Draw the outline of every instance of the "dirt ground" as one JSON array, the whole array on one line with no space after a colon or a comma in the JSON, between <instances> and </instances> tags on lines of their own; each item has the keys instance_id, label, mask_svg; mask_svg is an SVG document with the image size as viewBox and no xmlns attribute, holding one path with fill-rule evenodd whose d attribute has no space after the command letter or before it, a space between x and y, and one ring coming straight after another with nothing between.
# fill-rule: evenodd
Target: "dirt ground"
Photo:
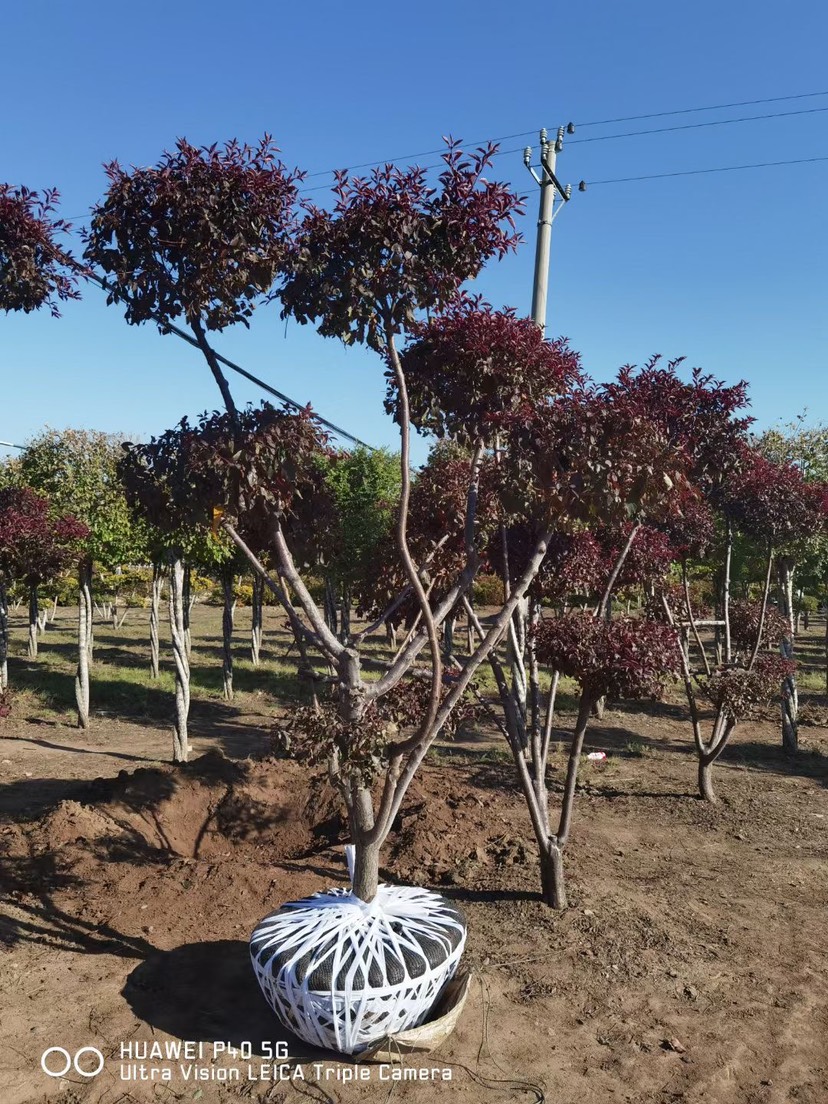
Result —
<instances>
[{"instance_id":1,"label":"dirt ground","mask_svg":"<svg viewBox=\"0 0 828 1104\"><path fill-rule=\"evenodd\" d=\"M511 766L491 733L472 733L432 755L415 782L384 856L383 878L432 886L459 904L469 919L468 965L474 976L457 1032L428 1058L405 1058L405 1076L419 1069L422 1080L392 1080L394 1066L349 1064L309 1049L282 1030L259 993L248 959L247 937L259 919L286 900L345 882L342 824L325 782L270 754L268 710L246 699L213 730L205 706L194 724L194 761L181 771L166 766L170 734L165 723L100 717L85 735L58 717L16 716L0 728L0 838L3 855L1 1103L125 1104L130 1101L378 1101L508 1101L755 1104L828 1102L828 928L828 731L803 726L801 754L794 763L780 756L778 727L770 721L742 726L716 775L721 804L710 808L694 797L694 760L683 710L677 702L643 711L610 710L588 736L589 748L607 751L607 763L586 765L566 862L573 907L559 915L539 904L535 846ZM48 1077L39 1066L44 1050L99 1047L106 1061L98 1077ZM142 1046L174 1040L201 1042L203 1059L130 1061ZM239 1081L187 1080L180 1066L206 1071L239 1069ZM133 1080L133 1065L171 1069L170 1082ZM289 1056L279 1081L265 1055L280 1042ZM215 1043L238 1048L250 1042L251 1059L213 1051ZM564 776L562 749L549 772L554 788Z\"/></svg>"}]
</instances>

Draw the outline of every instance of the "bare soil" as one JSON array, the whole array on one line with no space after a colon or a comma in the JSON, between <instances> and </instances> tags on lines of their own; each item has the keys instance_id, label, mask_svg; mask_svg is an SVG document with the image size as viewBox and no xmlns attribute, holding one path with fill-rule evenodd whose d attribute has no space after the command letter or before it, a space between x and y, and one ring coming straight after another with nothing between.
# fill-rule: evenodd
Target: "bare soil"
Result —
<instances>
[{"instance_id":1,"label":"bare soil","mask_svg":"<svg viewBox=\"0 0 828 1104\"><path fill-rule=\"evenodd\" d=\"M475 976L457 1032L432 1056L405 1059L405 1069L438 1069L437 1079L392 1081L389 1067L370 1065L367 1082L346 1081L355 1065L310 1050L282 1030L259 993L248 959L247 937L259 919L284 901L344 882L343 829L336 801L324 780L271 755L269 710L244 699L234 713L219 709L213 731L205 707L194 725L195 760L179 771L165 764L171 740L166 724L99 718L88 735L53 717L12 717L0 731L0 841L3 853L1 1104L60 1100L66 1104L125 1104L130 1101L380 1101L509 1101L755 1104L828 1102L828 927L828 734L824 727L803 727L801 753L794 762L780 756L778 726L770 721L741 726L715 777L721 802L711 807L695 798L695 762L681 705L609 711L588 737L589 748L607 751L607 763L585 766L566 863L573 907L560 915L539 904L536 848L511 766L492 733L481 730L436 750L419 774L383 856L385 880L429 885L457 901L469 919L468 964ZM207 1045L200 1067L240 1069L239 1082L186 1081L174 1060L144 1063L173 1070L172 1082L122 1080L121 1046L189 1039ZM100 1048L107 1061L99 1077L47 1077L40 1068L41 1054L51 1046ZM305 1078L251 1081L248 1066L260 1074L266 1045L282 1041ZM252 1042L253 1061L211 1056L213 1042L237 1046ZM550 771L553 788L564 778L563 744Z\"/></svg>"}]
</instances>

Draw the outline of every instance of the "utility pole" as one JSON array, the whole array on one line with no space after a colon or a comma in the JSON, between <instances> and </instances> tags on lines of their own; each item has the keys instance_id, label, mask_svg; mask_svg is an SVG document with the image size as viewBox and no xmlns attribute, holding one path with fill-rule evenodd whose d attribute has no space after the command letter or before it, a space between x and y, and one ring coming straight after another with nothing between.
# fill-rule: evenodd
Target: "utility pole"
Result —
<instances>
[{"instance_id":1,"label":"utility pole","mask_svg":"<svg viewBox=\"0 0 828 1104\"><path fill-rule=\"evenodd\" d=\"M540 175L532 165L532 147L526 147L524 151L524 164L540 188L531 316L543 333L546 327L548 283L552 222L571 196L571 185L562 186L555 175L557 153L562 150L564 134L572 134L575 130L574 124L570 123L565 127L559 127L555 142L550 142L545 128L540 131Z\"/></svg>"}]
</instances>

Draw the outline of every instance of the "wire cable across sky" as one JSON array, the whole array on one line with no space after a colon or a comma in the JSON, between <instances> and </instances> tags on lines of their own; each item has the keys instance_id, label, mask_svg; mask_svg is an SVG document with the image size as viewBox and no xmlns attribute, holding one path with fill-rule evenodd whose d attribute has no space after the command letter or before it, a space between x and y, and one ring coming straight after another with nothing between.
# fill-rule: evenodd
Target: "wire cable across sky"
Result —
<instances>
[{"instance_id":1,"label":"wire cable across sky","mask_svg":"<svg viewBox=\"0 0 828 1104\"><path fill-rule=\"evenodd\" d=\"M577 123L575 128L581 128L667 117L747 106L758 106L764 104L809 99L828 96L828 90L728 103L677 109ZM329 169L310 172L307 179L330 175L336 171L353 172L361 169L380 167L386 164L439 155L444 152L442 147L403 155L345 166L340 170ZM519 132L463 143L471 147L477 147L492 143L498 143L519 138L537 136L540 128ZM746 121L828 110L828 107L790 112L783 112L734 120L717 120L705 123L691 125L700 126L721 125L721 123ZM625 134L583 139L570 139L569 144L579 141L596 141L631 135ZM677 127L635 132L630 133L660 133L683 127ZM497 151L499 156L518 151Z\"/></svg>"}]
</instances>

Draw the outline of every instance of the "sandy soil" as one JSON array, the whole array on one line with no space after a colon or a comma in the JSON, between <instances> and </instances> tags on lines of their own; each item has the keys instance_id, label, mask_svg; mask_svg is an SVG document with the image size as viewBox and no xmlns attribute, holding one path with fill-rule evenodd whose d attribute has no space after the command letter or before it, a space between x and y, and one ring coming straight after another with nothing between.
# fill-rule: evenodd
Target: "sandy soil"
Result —
<instances>
[{"instance_id":1,"label":"sandy soil","mask_svg":"<svg viewBox=\"0 0 828 1104\"><path fill-rule=\"evenodd\" d=\"M170 751L167 729L100 719L87 737L60 723L18 722L0 738L4 913L2 924L2 1103L102 1104L147 1100L362 1101L509 1101L756 1104L821 1104L828 1099L828 1012L826 1005L828 870L827 746L824 729L803 729L804 749L795 765L779 757L775 724L746 725L717 774L721 805L712 809L693 797L694 764L680 710L665 706L656 716L609 711L588 742L609 752L608 762L585 770L567 862L573 908L555 915L537 901L536 857L526 814L509 765L486 735L441 752L422 770L384 855L386 878L431 885L459 902L469 919L468 964L475 976L458 1030L428 1059L406 1059L405 1069L438 1070L419 1081L389 1081L390 1067L367 1066L369 1081L353 1083L354 1066L311 1051L282 1031L259 994L247 957L246 939L258 919L284 901L344 881L339 816L327 787L290 762L271 759L262 717L238 718L234 739L195 734L196 760L180 772L155 762ZM122 1080L121 1048L178 1039L204 1043L203 1069L239 1068L239 1082L186 1081L176 1062L143 1063L173 1070L171 1083ZM45 1048L91 1046L107 1058L99 1077L48 1078L39 1067ZM249 1072L268 1078L267 1047L283 1043L292 1080L250 1080ZM252 1042L252 1062L212 1054L214 1042L237 1046ZM562 779L563 754L556 758L551 778Z\"/></svg>"}]
</instances>

